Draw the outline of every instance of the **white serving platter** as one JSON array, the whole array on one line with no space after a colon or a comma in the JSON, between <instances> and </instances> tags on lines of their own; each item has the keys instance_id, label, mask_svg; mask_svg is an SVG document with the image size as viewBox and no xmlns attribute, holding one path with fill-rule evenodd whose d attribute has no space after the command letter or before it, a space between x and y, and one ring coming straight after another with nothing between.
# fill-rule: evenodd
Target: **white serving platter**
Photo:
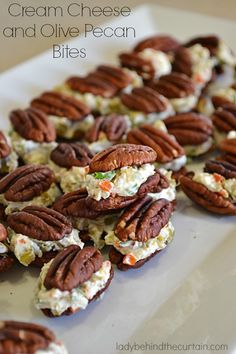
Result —
<instances>
[{"instance_id":1,"label":"white serving platter","mask_svg":"<svg viewBox=\"0 0 236 354\"><path fill-rule=\"evenodd\" d=\"M48 319L35 309L33 303L34 290L39 271L16 266L11 272L1 276L0 295L0 318L32 321L49 326L67 346L70 354L112 354L125 352L121 345L144 344L143 348L135 351L133 346L133 353L145 353L158 352L151 346L163 343L176 344L203 344L212 345L224 344L228 346L228 350L218 350L217 353L236 353L235 321L236 315L236 267L235 260L236 238L236 218L215 216L203 211L182 195L178 194L178 208L173 218L176 234L173 243L141 269L124 273L116 271L113 282L102 300L89 305L87 309L73 316L54 319ZM198 34L215 33L223 37L230 46L236 50L235 36L236 24L232 22L207 16L152 5L140 7L133 11L132 16L125 19L110 22L113 26L120 25L135 26L137 31L137 39L75 39L69 42L71 46L87 46L88 60L80 59L52 59L51 50L0 75L0 129L8 129L7 117L10 110L20 107L26 107L31 98L63 81L68 75L85 72L100 62L115 62L117 53L132 46L143 37L158 32L169 33L182 40ZM199 350L190 347L189 353L214 353L214 350ZM161 353L173 353L172 349Z\"/></svg>"}]
</instances>

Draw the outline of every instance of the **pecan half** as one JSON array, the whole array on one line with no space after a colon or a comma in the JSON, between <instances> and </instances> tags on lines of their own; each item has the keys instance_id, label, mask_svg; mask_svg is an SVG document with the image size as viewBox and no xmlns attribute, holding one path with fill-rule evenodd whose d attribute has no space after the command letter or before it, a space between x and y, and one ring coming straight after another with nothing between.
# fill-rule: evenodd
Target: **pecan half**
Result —
<instances>
[{"instance_id":1,"label":"pecan half","mask_svg":"<svg viewBox=\"0 0 236 354\"><path fill-rule=\"evenodd\" d=\"M94 156L90 164L90 172L99 172L97 171L103 172L110 171L121 168L126 166L130 166L134 165L138 166L149 163L155 162L156 158L156 152L151 148L147 146L138 145L130 144L119 144L110 147L99 153Z\"/></svg>"},{"instance_id":2,"label":"pecan half","mask_svg":"<svg viewBox=\"0 0 236 354\"><path fill-rule=\"evenodd\" d=\"M7 231L4 225L0 223L0 242L5 241L7 238Z\"/></svg>"},{"instance_id":3,"label":"pecan half","mask_svg":"<svg viewBox=\"0 0 236 354\"><path fill-rule=\"evenodd\" d=\"M152 238L156 237L160 232L160 231L168 222L172 212L172 204L165 199L155 200L148 196L146 196L143 198L138 200L129 206L123 213L119 218L115 227L115 233L118 238L122 241L126 241L130 239L139 241L140 242L145 242Z\"/></svg>"},{"instance_id":4,"label":"pecan half","mask_svg":"<svg viewBox=\"0 0 236 354\"><path fill-rule=\"evenodd\" d=\"M236 166L227 162L221 161L211 160L206 162L204 169L205 172L214 173L215 173L219 174L223 176L227 179L234 178L236 178Z\"/></svg>"},{"instance_id":5,"label":"pecan half","mask_svg":"<svg viewBox=\"0 0 236 354\"><path fill-rule=\"evenodd\" d=\"M213 105L215 109L220 108L224 108L225 104L226 106L229 105L233 105L233 103L228 99L226 97L214 95L214 96L211 97L211 100Z\"/></svg>"},{"instance_id":6,"label":"pecan half","mask_svg":"<svg viewBox=\"0 0 236 354\"><path fill-rule=\"evenodd\" d=\"M79 246L73 245L61 251L54 259L46 275L44 282L44 286L49 290L53 288L59 289L62 291L70 291L91 278L91 276L101 268L103 262L103 258L100 252L94 247L90 246L85 248L81 250Z\"/></svg>"},{"instance_id":7,"label":"pecan half","mask_svg":"<svg viewBox=\"0 0 236 354\"><path fill-rule=\"evenodd\" d=\"M64 216L58 212L54 210L48 208L35 206L28 206L20 211L10 214L7 219L8 225L16 232L38 240L47 241L61 240L65 235L72 233L72 226L69 220Z\"/></svg>"},{"instance_id":8,"label":"pecan half","mask_svg":"<svg viewBox=\"0 0 236 354\"><path fill-rule=\"evenodd\" d=\"M49 347L50 343L55 342L56 339L53 333L45 327L31 323L11 321L0 321L0 354L31 354L35 353L39 350L45 350Z\"/></svg>"},{"instance_id":9,"label":"pecan half","mask_svg":"<svg viewBox=\"0 0 236 354\"><path fill-rule=\"evenodd\" d=\"M36 108L42 111L48 115L53 115L61 117L65 117L72 121L78 121L82 120L91 112L90 108L85 105L84 103L73 97L68 96L61 93L55 92L46 92L31 101L31 106Z\"/></svg>"},{"instance_id":10,"label":"pecan half","mask_svg":"<svg viewBox=\"0 0 236 354\"><path fill-rule=\"evenodd\" d=\"M236 205L229 200L223 197L219 194L211 191L207 189L207 187L203 185L192 180L192 178L187 176L182 176L180 179L180 184L183 191L187 196L197 204L211 212L218 214L229 215L236 215Z\"/></svg>"},{"instance_id":11,"label":"pecan half","mask_svg":"<svg viewBox=\"0 0 236 354\"><path fill-rule=\"evenodd\" d=\"M167 75L163 75L159 80L156 80L148 82L147 85L169 99L180 98L186 97L195 94L195 84L193 80L186 75L182 73L177 73L173 72L173 73Z\"/></svg>"},{"instance_id":12,"label":"pecan half","mask_svg":"<svg viewBox=\"0 0 236 354\"><path fill-rule=\"evenodd\" d=\"M160 163L164 163L169 162L183 155L184 155L184 150L175 139L167 133L160 130L149 124L145 124L137 128L130 130L127 136L127 141L128 143L144 145L150 146L157 153L157 157L156 161Z\"/></svg>"},{"instance_id":13,"label":"pecan half","mask_svg":"<svg viewBox=\"0 0 236 354\"><path fill-rule=\"evenodd\" d=\"M209 137L213 135L212 126L212 122L208 117L201 114L196 113L192 112L186 113L180 113L170 117L164 120L164 121L169 133L174 136L181 146L189 145L197 145L203 143L208 140Z\"/></svg>"},{"instance_id":14,"label":"pecan half","mask_svg":"<svg viewBox=\"0 0 236 354\"><path fill-rule=\"evenodd\" d=\"M131 110L144 112L145 113L151 113L158 112L156 113L162 112L166 110L168 106L168 100L157 92L152 89L148 87L144 87L140 88L134 88L131 93L122 93L121 96L121 100L123 104Z\"/></svg>"},{"instance_id":15,"label":"pecan half","mask_svg":"<svg viewBox=\"0 0 236 354\"><path fill-rule=\"evenodd\" d=\"M192 61L190 53L188 49L183 47L180 47L176 52L174 57L174 61L172 67L173 67L173 71L177 72L182 73L190 77L192 76Z\"/></svg>"},{"instance_id":16,"label":"pecan half","mask_svg":"<svg viewBox=\"0 0 236 354\"><path fill-rule=\"evenodd\" d=\"M228 155L228 154L236 158L236 138L232 138L234 139L224 139L220 144L220 150Z\"/></svg>"},{"instance_id":17,"label":"pecan half","mask_svg":"<svg viewBox=\"0 0 236 354\"><path fill-rule=\"evenodd\" d=\"M90 73L84 77L77 77L79 76L69 78L67 81L68 86L73 90L78 91L82 93L91 93L94 95L98 95L106 98L110 98L115 96L120 90L126 87L131 84L132 80L131 76L121 68L105 65L100 65L95 71Z\"/></svg>"},{"instance_id":18,"label":"pecan half","mask_svg":"<svg viewBox=\"0 0 236 354\"><path fill-rule=\"evenodd\" d=\"M88 203L88 194L86 190L87 189L79 189L79 190L64 194L64 195L57 199L53 206L53 209L68 217L78 217L92 219L99 217L102 214L99 212L94 210Z\"/></svg>"},{"instance_id":19,"label":"pecan half","mask_svg":"<svg viewBox=\"0 0 236 354\"><path fill-rule=\"evenodd\" d=\"M167 179L161 172L157 171L156 170L155 174L149 177L148 178L139 188L137 194L138 197L143 196L147 194L148 193L158 193L165 189L169 187L169 183Z\"/></svg>"},{"instance_id":20,"label":"pecan half","mask_svg":"<svg viewBox=\"0 0 236 354\"><path fill-rule=\"evenodd\" d=\"M19 109L15 110L10 113L10 120L12 124L15 131L22 137L27 140L32 140L39 143L55 141L56 137L56 131L53 124L49 120L45 113L35 108L29 108L25 110Z\"/></svg>"},{"instance_id":21,"label":"pecan half","mask_svg":"<svg viewBox=\"0 0 236 354\"><path fill-rule=\"evenodd\" d=\"M213 114L211 118L212 118L213 123L216 128L221 131L227 133L232 130L236 130L236 105L234 104L224 104L223 107L219 107Z\"/></svg>"},{"instance_id":22,"label":"pecan half","mask_svg":"<svg viewBox=\"0 0 236 354\"><path fill-rule=\"evenodd\" d=\"M143 40L136 45L134 49L137 52L142 51L146 48L150 48L161 51L165 52L169 52L174 51L180 46L180 43L175 39L174 38L167 35L154 35L156 36L149 37Z\"/></svg>"},{"instance_id":23,"label":"pecan half","mask_svg":"<svg viewBox=\"0 0 236 354\"><path fill-rule=\"evenodd\" d=\"M52 183L55 182L55 178L54 174L47 166L33 165L28 165L26 166L22 166L18 168L13 172L9 174L0 180L0 194L4 194L5 199L9 201L16 202L22 202L32 200L33 198L38 196L45 191L48 190Z\"/></svg>"},{"instance_id":24,"label":"pecan half","mask_svg":"<svg viewBox=\"0 0 236 354\"><path fill-rule=\"evenodd\" d=\"M122 53L119 55L119 59L122 67L125 67L131 70L133 70L137 72L142 78L147 80L152 79L155 75L155 69L151 60L145 59L141 57L138 53L134 52L129 52L131 53Z\"/></svg>"},{"instance_id":25,"label":"pecan half","mask_svg":"<svg viewBox=\"0 0 236 354\"><path fill-rule=\"evenodd\" d=\"M99 140L100 134L105 134L108 140L112 142L118 142L126 132L128 127L127 128L127 123L125 117L125 116L112 113L114 114L112 114L108 116L101 116L97 118L96 119L93 125L87 132L85 137L87 141L91 143Z\"/></svg>"},{"instance_id":26,"label":"pecan half","mask_svg":"<svg viewBox=\"0 0 236 354\"><path fill-rule=\"evenodd\" d=\"M220 41L218 37L214 35L209 35L211 36L202 36L196 37L188 41L185 45L186 47L190 47L196 44L199 44L206 48L210 51L211 55L216 55L218 50L219 44Z\"/></svg>"},{"instance_id":27,"label":"pecan half","mask_svg":"<svg viewBox=\"0 0 236 354\"><path fill-rule=\"evenodd\" d=\"M221 161L227 162L233 165L236 165L236 156L232 155L233 154L229 154L225 153L227 154L223 154L216 157L216 160Z\"/></svg>"},{"instance_id":28,"label":"pecan half","mask_svg":"<svg viewBox=\"0 0 236 354\"><path fill-rule=\"evenodd\" d=\"M6 158L11 152L11 148L8 144L7 140L3 132L0 131L0 158Z\"/></svg>"},{"instance_id":29,"label":"pecan half","mask_svg":"<svg viewBox=\"0 0 236 354\"><path fill-rule=\"evenodd\" d=\"M60 143L51 153L50 157L53 162L57 165L61 167L68 168L68 169L74 166L84 167L88 165L92 159L93 155L89 148L84 144L80 143Z\"/></svg>"}]
</instances>

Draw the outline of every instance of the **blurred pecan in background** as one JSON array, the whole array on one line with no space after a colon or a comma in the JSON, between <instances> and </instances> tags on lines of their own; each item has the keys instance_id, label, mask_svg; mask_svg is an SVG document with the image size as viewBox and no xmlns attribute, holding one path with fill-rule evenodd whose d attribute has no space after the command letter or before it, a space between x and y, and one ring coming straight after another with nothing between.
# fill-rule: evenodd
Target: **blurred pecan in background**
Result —
<instances>
[{"instance_id":1,"label":"blurred pecan in background","mask_svg":"<svg viewBox=\"0 0 236 354\"><path fill-rule=\"evenodd\" d=\"M73 97L68 96L61 93L55 92L46 92L31 101L31 106L36 108L42 111L48 115L52 115L61 117L65 117L72 121L77 121L81 120L90 113L90 110L84 103Z\"/></svg>"},{"instance_id":2,"label":"blurred pecan in background","mask_svg":"<svg viewBox=\"0 0 236 354\"><path fill-rule=\"evenodd\" d=\"M83 167L88 166L93 156L92 152L90 150L85 144L79 143L60 143L51 153L50 157L53 162L57 165L61 167L68 168L68 169L74 166Z\"/></svg>"},{"instance_id":3,"label":"blurred pecan in background","mask_svg":"<svg viewBox=\"0 0 236 354\"><path fill-rule=\"evenodd\" d=\"M39 143L55 141L56 137L56 133L55 129L53 125L49 120L45 113L35 108L29 108L25 110L19 109L15 110L10 113L10 120L15 131L22 137L27 140L32 140Z\"/></svg>"},{"instance_id":4,"label":"blurred pecan in background","mask_svg":"<svg viewBox=\"0 0 236 354\"><path fill-rule=\"evenodd\" d=\"M87 132L85 137L87 141L91 143L94 142L98 141L101 134L105 134L105 135L107 139L108 140L112 142L118 142L126 132L128 127L127 128L127 123L125 117L125 116L113 113L107 116L101 116L97 118L96 119L93 125Z\"/></svg>"}]
</instances>

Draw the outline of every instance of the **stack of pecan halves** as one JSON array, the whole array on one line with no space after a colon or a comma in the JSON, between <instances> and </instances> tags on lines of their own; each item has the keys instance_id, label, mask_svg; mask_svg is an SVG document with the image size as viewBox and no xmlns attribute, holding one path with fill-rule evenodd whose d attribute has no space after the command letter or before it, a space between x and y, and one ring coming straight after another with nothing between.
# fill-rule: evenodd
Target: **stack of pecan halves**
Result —
<instances>
[{"instance_id":1,"label":"stack of pecan halves","mask_svg":"<svg viewBox=\"0 0 236 354\"><path fill-rule=\"evenodd\" d=\"M174 236L172 216L178 205L178 198L183 203L190 199L191 209L200 207L199 212L235 216L236 212L236 85L235 78L236 56L223 40L213 35L193 38L183 43L168 35L155 35L139 42L131 50L119 53L116 65L98 65L86 75L73 74L63 83L51 90L40 93L29 102L29 106L19 109L15 108L9 113L10 131L0 133L0 272L14 272L27 267L35 266L41 269L35 292L35 307L47 316L54 317L73 314L87 307L90 302L99 298L110 285L115 271L139 268L170 244ZM0 325L0 353L68 353L64 347L48 329L34 324L9 321L2 321ZM227 87L222 87L222 79L227 76Z\"/></svg>"}]
</instances>

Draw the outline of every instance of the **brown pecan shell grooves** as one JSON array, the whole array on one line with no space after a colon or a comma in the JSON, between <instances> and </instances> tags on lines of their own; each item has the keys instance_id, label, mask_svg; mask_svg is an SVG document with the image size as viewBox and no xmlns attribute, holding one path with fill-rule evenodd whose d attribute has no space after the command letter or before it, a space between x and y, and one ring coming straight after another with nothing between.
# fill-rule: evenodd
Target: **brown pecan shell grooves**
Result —
<instances>
[{"instance_id":1,"label":"brown pecan shell grooves","mask_svg":"<svg viewBox=\"0 0 236 354\"><path fill-rule=\"evenodd\" d=\"M112 142L118 142L126 132L127 130L127 123L125 117L122 115L114 114L114 113L108 116L101 116L97 118L96 119L92 127L87 131L86 136L86 140L91 143L94 142L98 141L101 133L105 134L108 140Z\"/></svg>"},{"instance_id":2,"label":"brown pecan shell grooves","mask_svg":"<svg viewBox=\"0 0 236 354\"><path fill-rule=\"evenodd\" d=\"M94 172L98 171L103 172L110 171L121 168L126 166L130 166L134 165L139 166L145 164L154 162L156 159L156 152L151 148L147 146L138 145L130 144L119 144L108 148L94 156L90 164L90 172Z\"/></svg>"},{"instance_id":3,"label":"brown pecan shell grooves","mask_svg":"<svg viewBox=\"0 0 236 354\"><path fill-rule=\"evenodd\" d=\"M78 91L82 93L91 93L94 95L98 95L106 98L110 98L114 96L121 90L128 86L132 81L131 76L121 68L105 65L99 65L95 71L90 73L84 77L72 77L67 80L67 83L72 90Z\"/></svg>"},{"instance_id":4,"label":"brown pecan shell grooves","mask_svg":"<svg viewBox=\"0 0 236 354\"><path fill-rule=\"evenodd\" d=\"M0 131L0 158L6 158L11 152L11 148L8 144L7 140L3 132Z\"/></svg>"},{"instance_id":5,"label":"brown pecan shell grooves","mask_svg":"<svg viewBox=\"0 0 236 354\"><path fill-rule=\"evenodd\" d=\"M36 98L31 101L31 106L36 108L42 111L48 115L53 115L61 117L65 117L72 121L78 121L82 120L91 112L90 108L85 105L84 103L73 97L67 96L61 93L55 92L46 92L37 98Z\"/></svg>"},{"instance_id":6,"label":"brown pecan shell grooves","mask_svg":"<svg viewBox=\"0 0 236 354\"><path fill-rule=\"evenodd\" d=\"M44 282L45 287L49 290L53 288L61 289L59 290L64 291L70 291L86 281L91 278L91 276L101 268L103 262L103 258L100 252L94 247L86 247L81 250L79 246L73 245L68 247L59 253L54 259L46 275Z\"/></svg>"},{"instance_id":7,"label":"brown pecan shell grooves","mask_svg":"<svg viewBox=\"0 0 236 354\"><path fill-rule=\"evenodd\" d=\"M4 194L6 200L14 202L22 202L31 200L50 188L51 184L55 182L55 178L54 174L47 166L33 165L28 165L17 168L14 172L9 174L0 180L0 194Z\"/></svg>"},{"instance_id":8,"label":"brown pecan shell grooves","mask_svg":"<svg viewBox=\"0 0 236 354\"><path fill-rule=\"evenodd\" d=\"M223 140L220 144L220 150L225 153L229 154L236 158L236 138L232 138L234 139L227 139Z\"/></svg>"},{"instance_id":9,"label":"brown pecan shell grooves","mask_svg":"<svg viewBox=\"0 0 236 354\"><path fill-rule=\"evenodd\" d=\"M55 129L53 125L49 120L45 113L35 108L29 108L25 110L19 109L15 110L10 113L10 120L12 124L15 131L22 137L27 140L32 140L39 143L55 141L56 137L56 133Z\"/></svg>"},{"instance_id":10,"label":"brown pecan shell grooves","mask_svg":"<svg viewBox=\"0 0 236 354\"><path fill-rule=\"evenodd\" d=\"M211 160L206 162L204 169L205 172L213 173L217 173L223 176L227 179L234 178L236 178L236 166L228 162L224 161L221 161Z\"/></svg>"},{"instance_id":11,"label":"brown pecan shell grooves","mask_svg":"<svg viewBox=\"0 0 236 354\"><path fill-rule=\"evenodd\" d=\"M144 112L145 113L152 113L156 112L158 113L162 112L166 110L168 106L168 101L166 98L159 94L155 91L148 87L143 87L141 88L134 88L131 93L122 93L121 96L121 100L123 104L131 110Z\"/></svg>"},{"instance_id":12,"label":"brown pecan shell grooves","mask_svg":"<svg viewBox=\"0 0 236 354\"><path fill-rule=\"evenodd\" d=\"M50 157L53 162L57 165L61 167L68 168L68 169L74 166L83 167L88 166L93 156L92 152L90 150L85 144L79 143L60 143L51 153Z\"/></svg>"},{"instance_id":13,"label":"brown pecan shell grooves","mask_svg":"<svg viewBox=\"0 0 236 354\"><path fill-rule=\"evenodd\" d=\"M175 39L174 38L167 35L158 35L150 37L149 37L145 39L140 42L135 46L134 51L138 52L142 51L147 48L151 48L157 50L165 52L175 51L180 45L180 43Z\"/></svg>"},{"instance_id":14,"label":"brown pecan shell grooves","mask_svg":"<svg viewBox=\"0 0 236 354\"><path fill-rule=\"evenodd\" d=\"M192 178L188 176L182 176L180 179L180 184L183 191L189 198L202 207L213 213L227 215L236 215L236 205L231 202L230 200L223 197L219 194L209 190L203 185L192 180Z\"/></svg>"},{"instance_id":15,"label":"brown pecan shell grooves","mask_svg":"<svg viewBox=\"0 0 236 354\"><path fill-rule=\"evenodd\" d=\"M97 211L94 210L88 203L88 194L86 190L87 189L79 189L79 190L64 194L64 195L57 199L53 206L53 209L68 217L78 217L92 219L96 218L101 215L101 213Z\"/></svg>"},{"instance_id":16,"label":"brown pecan shell grooves","mask_svg":"<svg viewBox=\"0 0 236 354\"><path fill-rule=\"evenodd\" d=\"M184 74L182 73L177 73L173 72L173 73L166 75L164 75L158 80L151 81L147 83L147 85L169 99L181 98L196 94L195 93L195 84L193 80Z\"/></svg>"},{"instance_id":17,"label":"brown pecan shell grooves","mask_svg":"<svg viewBox=\"0 0 236 354\"><path fill-rule=\"evenodd\" d=\"M208 140L209 137L212 136L212 123L210 119L206 116L192 112L187 113L180 113L175 115L168 118L164 121L169 133L175 137L181 146L190 145L197 145L203 143Z\"/></svg>"},{"instance_id":18,"label":"brown pecan shell grooves","mask_svg":"<svg viewBox=\"0 0 236 354\"><path fill-rule=\"evenodd\" d=\"M122 241L126 241L130 239L139 241L140 242L145 242L152 238L156 237L160 232L160 231L168 222L172 212L172 204L166 200L162 199L154 201L151 197L145 196L132 204L125 210L118 220L115 229L115 233L118 238Z\"/></svg>"},{"instance_id":19,"label":"brown pecan shell grooves","mask_svg":"<svg viewBox=\"0 0 236 354\"><path fill-rule=\"evenodd\" d=\"M7 221L9 226L16 232L38 240L47 241L54 241L62 239L66 235L70 234L72 231L72 226L69 220L64 216L58 212L54 210L48 208L35 206L30 206L25 208L18 212L13 213L9 215Z\"/></svg>"},{"instance_id":20,"label":"brown pecan shell grooves","mask_svg":"<svg viewBox=\"0 0 236 354\"><path fill-rule=\"evenodd\" d=\"M173 67L173 71L177 72L182 73L190 77L192 76L192 60L188 49L183 47L181 47L176 51L175 55L174 60L172 67Z\"/></svg>"},{"instance_id":21,"label":"brown pecan shell grooves","mask_svg":"<svg viewBox=\"0 0 236 354\"><path fill-rule=\"evenodd\" d=\"M184 150L175 139L167 133L161 130L156 128L149 124L145 124L137 128L133 129L128 133L127 140L128 143L146 145L151 147L157 153L157 157L156 161L161 163L165 163L184 155Z\"/></svg>"},{"instance_id":22,"label":"brown pecan shell grooves","mask_svg":"<svg viewBox=\"0 0 236 354\"><path fill-rule=\"evenodd\" d=\"M219 107L213 114L211 118L215 127L220 131L227 133L232 130L236 130L236 105L232 104L224 104L223 107Z\"/></svg>"},{"instance_id":23,"label":"brown pecan shell grooves","mask_svg":"<svg viewBox=\"0 0 236 354\"><path fill-rule=\"evenodd\" d=\"M55 342L56 339L53 333L45 327L31 323L11 321L0 321L0 354L33 354L39 350L45 350L49 347L50 343Z\"/></svg>"}]
</instances>

